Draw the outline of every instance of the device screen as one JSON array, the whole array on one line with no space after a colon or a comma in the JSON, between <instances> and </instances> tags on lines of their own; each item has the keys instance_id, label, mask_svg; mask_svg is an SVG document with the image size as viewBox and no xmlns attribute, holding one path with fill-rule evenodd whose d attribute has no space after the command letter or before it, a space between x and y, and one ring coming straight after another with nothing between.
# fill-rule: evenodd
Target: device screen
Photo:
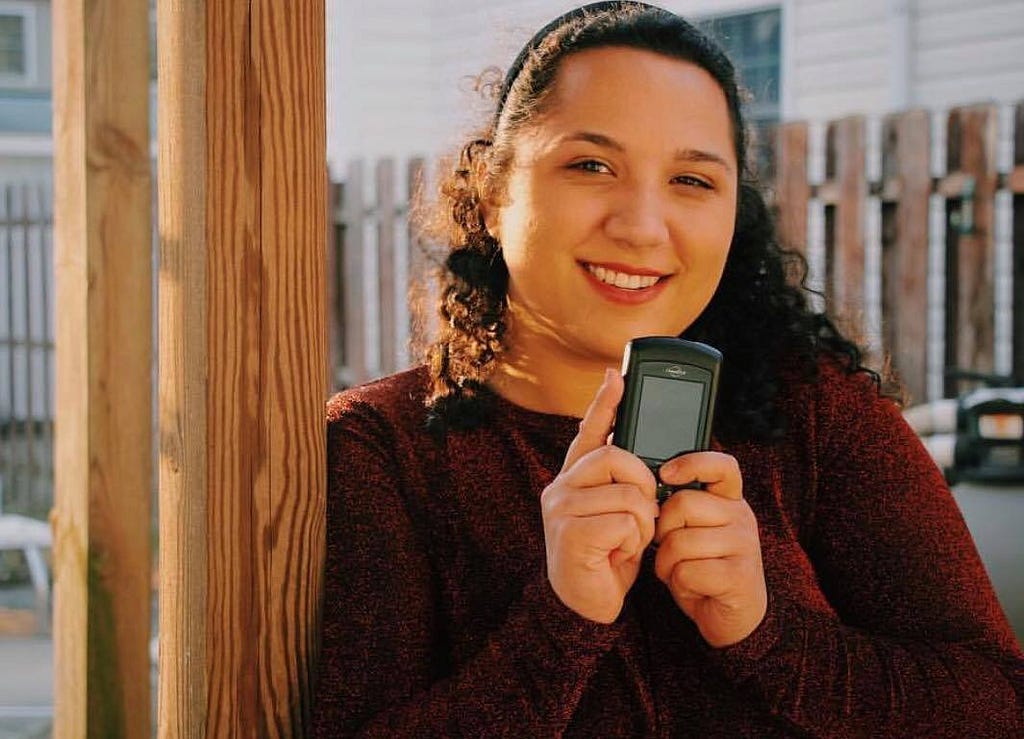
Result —
<instances>
[{"instance_id":1,"label":"device screen","mask_svg":"<svg viewBox=\"0 0 1024 739\"><path fill-rule=\"evenodd\" d=\"M695 382L644 375L641 383L639 416L633 452L638 456L650 459L664 460L680 452L693 450L696 446L700 413L704 395L704 384Z\"/></svg>"}]
</instances>

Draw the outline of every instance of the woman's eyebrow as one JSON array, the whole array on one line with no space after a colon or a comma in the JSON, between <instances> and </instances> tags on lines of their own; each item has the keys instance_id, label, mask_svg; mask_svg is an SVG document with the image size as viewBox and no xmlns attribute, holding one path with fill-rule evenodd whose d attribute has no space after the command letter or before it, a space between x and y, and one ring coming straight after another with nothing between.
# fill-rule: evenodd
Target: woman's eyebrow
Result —
<instances>
[{"instance_id":1,"label":"woman's eyebrow","mask_svg":"<svg viewBox=\"0 0 1024 739\"><path fill-rule=\"evenodd\" d=\"M580 141L587 142L620 152L626 151L624 145L604 134L588 131L578 131L561 137L557 144ZM717 164L730 173L733 168L725 158L718 154L710 151L690 148L676 150L673 158L678 161L695 162L703 162Z\"/></svg>"},{"instance_id":2,"label":"woman's eyebrow","mask_svg":"<svg viewBox=\"0 0 1024 739\"><path fill-rule=\"evenodd\" d=\"M679 161L696 162L705 162L718 164L728 172L732 172L732 167L723 157L716 153L697 149L688 148L686 149L680 149L675 152L674 159Z\"/></svg>"},{"instance_id":3,"label":"woman's eyebrow","mask_svg":"<svg viewBox=\"0 0 1024 739\"><path fill-rule=\"evenodd\" d=\"M625 152L625 147L620 143L606 135L594 132L584 131L577 131L577 132L565 135L557 143L563 143L579 141L588 142L605 148L609 148L621 152Z\"/></svg>"}]
</instances>

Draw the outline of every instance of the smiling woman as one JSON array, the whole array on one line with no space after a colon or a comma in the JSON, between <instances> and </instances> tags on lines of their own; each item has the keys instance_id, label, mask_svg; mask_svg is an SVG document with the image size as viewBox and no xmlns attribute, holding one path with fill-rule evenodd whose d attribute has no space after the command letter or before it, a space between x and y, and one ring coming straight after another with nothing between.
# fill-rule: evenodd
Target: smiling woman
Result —
<instances>
[{"instance_id":1,"label":"smiling woman","mask_svg":"<svg viewBox=\"0 0 1024 739\"><path fill-rule=\"evenodd\" d=\"M509 274L508 304L510 336L489 382L506 398L533 409L581 417L607 367L618 364L626 341L638 335L680 335L706 307L722 275L734 231L738 171L726 98L716 80L701 67L645 50L625 47L603 47L583 51L564 59L543 111L520 134L513 165L501 190L482 206L488 234L498 242ZM539 373L546 379L542 387L528 378Z\"/></svg>"},{"instance_id":2,"label":"smiling woman","mask_svg":"<svg viewBox=\"0 0 1024 739\"><path fill-rule=\"evenodd\" d=\"M601 2L567 13L536 33L506 74L493 117L442 183L434 224L449 246L439 310L444 324L424 366L341 394L329 403L327 549L323 646L313 736L1020 736L1024 662L943 477L862 360L859 348L808 306L802 259L779 250L765 203L746 171L746 139L732 64L712 42L679 16L639 2ZM653 473L640 458L607 442L624 387L617 368L628 340L647 335L680 336L713 344L724 356L711 450L676 456ZM658 482L675 487L700 482L657 504Z\"/></svg>"}]
</instances>

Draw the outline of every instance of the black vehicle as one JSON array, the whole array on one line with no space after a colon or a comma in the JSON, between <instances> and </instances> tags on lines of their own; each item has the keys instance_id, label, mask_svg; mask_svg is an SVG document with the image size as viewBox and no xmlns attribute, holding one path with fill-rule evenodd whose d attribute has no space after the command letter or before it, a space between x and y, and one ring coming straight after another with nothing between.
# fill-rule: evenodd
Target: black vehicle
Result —
<instances>
[{"instance_id":1,"label":"black vehicle","mask_svg":"<svg viewBox=\"0 0 1024 739\"><path fill-rule=\"evenodd\" d=\"M961 481L1024 483L1024 383L1017 378L962 371L953 371L946 374L958 380L980 381L986 385L970 390L960 395L957 402L957 422L953 466L945 470L946 477L951 485Z\"/></svg>"}]
</instances>

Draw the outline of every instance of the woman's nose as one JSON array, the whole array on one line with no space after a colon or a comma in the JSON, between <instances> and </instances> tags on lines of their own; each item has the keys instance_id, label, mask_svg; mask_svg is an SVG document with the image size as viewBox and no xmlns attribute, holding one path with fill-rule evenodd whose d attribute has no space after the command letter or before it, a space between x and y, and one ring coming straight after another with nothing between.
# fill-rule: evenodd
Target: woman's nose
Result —
<instances>
[{"instance_id":1,"label":"woman's nose","mask_svg":"<svg viewBox=\"0 0 1024 739\"><path fill-rule=\"evenodd\" d=\"M626 245L639 248L660 246L668 241L669 235L666 209L660 195L651 188L636 187L624 192L613 205L612 211L606 221L606 232L609 237Z\"/></svg>"}]
</instances>

